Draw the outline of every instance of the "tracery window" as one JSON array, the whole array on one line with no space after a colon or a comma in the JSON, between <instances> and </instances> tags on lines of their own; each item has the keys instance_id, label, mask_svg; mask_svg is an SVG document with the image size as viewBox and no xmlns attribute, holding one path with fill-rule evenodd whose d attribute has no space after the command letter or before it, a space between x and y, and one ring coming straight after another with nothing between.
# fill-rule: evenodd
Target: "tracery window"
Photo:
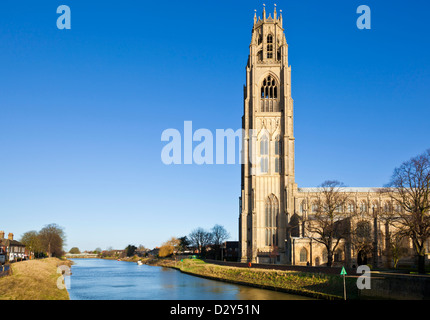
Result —
<instances>
[{"instance_id":1,"label":"tracery window","mask_svg":"<svg viewBox=\"0 0 430 320\"><path fill-rule=\"evenodd\" d=\"M270 33L267 37L267 57L268 59L272 59L273 57L273 37Z\"/></svg>"},{"instance_id":2,"label":"tracery window","mask_svg":"<svg viewBox=\"0 0 430 320\"><path fill-rule=\"evenodd\" d=\"M265 242L266 246L278 246L277 236L277 232L276 232L278 225L279 207L279 203L275 195L271 194L266 200L265 207Z\"/></svg>"},{"instance_id":3,"label":"tracery window","mask_svg":"<svg viewBox=\"0 0 430 320\"><path fill-rule=\"evenodd\" d=\"M278 100L278 89L277 82L273 76L269 75L263 80L260 93L261 103L260 112L275 112L279 111L277 98Z\"/></svg>"}]
</instances>

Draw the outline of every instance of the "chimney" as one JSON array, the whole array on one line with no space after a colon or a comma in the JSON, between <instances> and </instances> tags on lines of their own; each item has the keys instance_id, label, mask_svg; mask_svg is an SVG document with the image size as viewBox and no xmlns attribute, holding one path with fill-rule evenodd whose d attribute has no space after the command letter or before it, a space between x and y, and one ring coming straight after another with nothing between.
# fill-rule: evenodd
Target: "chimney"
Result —
<instances>
[{"instance_id":1,"label":"chimney","mask_svg":"<svg viewBox=\"0 0 430 320\"><path fill-rule=\"evenodd\" d=\"M0 240L4 238L5 232L4 231L0 231Z\"/></svg>"},{"instance_id":2,"label":"chimney","mask_svg":"<svg viewBox=\"0 0 430 320\"><path fill-rule=\"evenodd\" d=\"M8 235L8 239L11 240L13 240L13 233L9 233Z\"/></svg>"}]
</instances>

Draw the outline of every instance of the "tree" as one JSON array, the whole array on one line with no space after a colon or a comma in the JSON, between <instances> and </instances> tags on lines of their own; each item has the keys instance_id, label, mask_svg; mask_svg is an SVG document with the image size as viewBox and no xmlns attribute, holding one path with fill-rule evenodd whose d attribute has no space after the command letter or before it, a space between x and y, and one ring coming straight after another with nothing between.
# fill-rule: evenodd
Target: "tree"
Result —
<instances>
[{"instance_id":1,"label":"tree","mask_svg":"<svg viewBox=\"0 0 430 320\"><path fill-rule=\"evenodd\" d=\"M407 237L411 239L416 253L418 257L418 273L425 273L425 243L430 237L430 148L426 152L402 163L399 167L395 169L390 181L382 191L390 196L396 209L392 211L393 215L392 220L394 225L398 230L399 236Z\"/></svg>"},{"instance_id":2,"label":"tree","mask_svg":"<svg viewBox=\"0 0 430 320\"><path fill-rule=\"evenodd\" d=\"M177 249L180 243L180 241L174 237L171 238L171 239L164 243L162 245L159 250L159 257L167 257L173 254Z\"/></svg>"},{"instance_id":3,"label":"tree","mask_svg":"<svg viewBox=\"0 0 430 320\"><path fill-rule=\"evenodd\" d=\"M211 243L212 239L212 233L207 231L202 228L197 228L190 233L189 237L191 245L195 247L198 251L200 254L204 255L206 254L207 246Z\"/></svg>"},{"instance_id":4,"label":"tree","mask_svg":"<svg viewBox=\"0 0 430 320\"><path fill-rule=\"evenodd\" d=\"M212 228L212 242L215 253L215 258L218 259L220 255L221 247L224 241L228 239L230 236L226 229L222 226L217 224Z\"/></svg>"},{"instance_id":5,"label":"tree","mask_svg":"<svg viewBox=\"0 0 430 320\"><path fill-rule=\"evenodd\" d=\"M41 242L39 235L37 231L28 231L21 236L20 242L23 243L30 252L33 252L34 255L38 257L39 255L43 250Z\"/></svg>"},{"instance_id":6,"label":"tree","mask_svg":"<svg viewBox=\"0 0 430 320\"><path fill-rule=\"evenodd\" d=\"M178 237L179 242L178 249L179 252L183 252L189 249L190 243L190 242L187 237L188 236L184 236L179 238Z\"/></svg>"},{"instance_id":7,"label":"tree","mask_svg":"<svg viewBox=\"0 0 430 320\"><path fill-rule=\"evenodd\" d=\"M79 254L81 253L78 247L72 247L69 251L69 253L74 254Z\"/></svg>"},{"instance_id":8,"label":"tree","mask_svg":"<svg viewBox=\"0 0 430 320\"><path fill-rule=\"evenodd\" d=\"M63 246L65 243L65 234L63 228L54 223L55 224L50 224L41 229L39 235L42 247L49 257L53 256L57 257L61 257L63 254Z\"/></svg>"},{"instance_id":9,"label":"tree","mask_svg":"<svg viewBox=\"0 0 430 320\"><path fill-rule=\"evenodd\" d=\"M348 234L350 233L349 222L345 215L345 210L349 197L348 193L344 191L344 184L338 181L326 181L321 184L317 190L312 212L308 215L305 227L308 237L325 246L327 254L327 266L331 267L333 262L333 256L341 240L346 239Z\"/></svg>"},{"instance_id":10,"label":"tree","mask_svg":"<svg viewBox=\"0 0 430 320\"><path fill-rule=\"evenodd\" d=\"M132 257L134 255L137 248L136 246L132 245L128 245L125 249L125 253L127 257Z\"/></svg>"}]
</instances>

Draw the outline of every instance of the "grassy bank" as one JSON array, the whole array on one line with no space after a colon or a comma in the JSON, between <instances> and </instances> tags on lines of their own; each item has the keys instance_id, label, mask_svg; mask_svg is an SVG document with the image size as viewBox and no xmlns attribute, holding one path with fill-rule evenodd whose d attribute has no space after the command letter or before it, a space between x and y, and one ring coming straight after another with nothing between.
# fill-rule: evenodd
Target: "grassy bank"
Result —
<instances>
[{"instance_id":1,"label":"grassy bank","mask_svg":"<svg viewBox=\"0 0 430 320\"><path fill-rule=\"evenodd\" d=\"M57 271L57 267L60 265L65 264L70 266L71 262L66 260L62 260L55 258L46 258L46 259L22 261L11 264L12 271L12 275L0 278L0 300L68 300L69 296L66 289L61 290L57 288L57 280L60 275Z\"/></svg>"},{"instance_id":2,"label":"grassy bank","mask_svg":"<svg viewBox=\"0 0 430 320\"><path fill-rule=\"evenodd\" d=\"M183 259L183 263L168 259L160 259L158 260L148 261L147 264L176 268L183 272L212 279L273 290L306 296L321 299L343 299L343 278L339 275L333 275L312 273L308 273L293 271L283 271L252 268L253 269L217 265L206 263L200 260ZM352 278L346 278L347 293L348 299L358 299L358 291L356 285L356 279Z\"/></svg>"}]
</instances>

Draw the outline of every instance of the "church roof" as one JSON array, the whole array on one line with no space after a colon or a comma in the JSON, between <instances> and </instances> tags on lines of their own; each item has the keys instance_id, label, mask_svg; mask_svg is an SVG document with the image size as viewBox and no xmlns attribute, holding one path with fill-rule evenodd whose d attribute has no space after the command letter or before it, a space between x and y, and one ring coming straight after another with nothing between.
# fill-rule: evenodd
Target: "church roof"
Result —
<instances>
[{"instance_id":1,"label":"church roof","mask_svg":"<svg viewBox=\"0 0 430 320\"><path fill-rule=\"evenodd\" d=\"M380 187L344 187L339 189L344 192L351 192L366 193L370 193L377 192ZM315 187L310 187L306 188L298 188L298 191L301 192L319 192L323 190L325 188Z\"/></svg>"}]
</instances>

